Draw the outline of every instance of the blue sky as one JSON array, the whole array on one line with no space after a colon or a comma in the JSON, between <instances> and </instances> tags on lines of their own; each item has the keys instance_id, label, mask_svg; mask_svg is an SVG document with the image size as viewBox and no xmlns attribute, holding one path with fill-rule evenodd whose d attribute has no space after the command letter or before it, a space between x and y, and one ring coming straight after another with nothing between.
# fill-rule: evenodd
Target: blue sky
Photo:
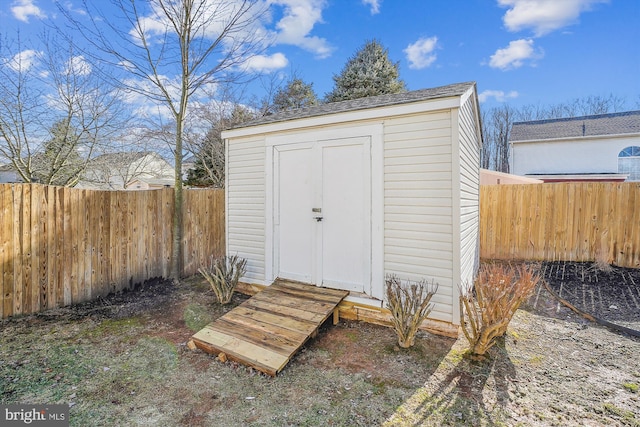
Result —
<instances>
[{"instance_id":1,"label":"blue sky","mask_svg":"<svg viewBox=\"0 0 640 427\"><path fill-rule=\"evenodd\" d=\"M368 40L375 38L388 48L390 58L400 63L400 73L410 90L420 89L465 81L477 81L481 101L488 107L503 102L516 106L527 104L550 105L592 95L605 96L611 94L625 99L627 109L640 109L640 0L269 0L271 15L261 25L275 37L276 43L259 57L251 60L251 67L262 72L286 75L293 72L311 84L321 98L333 88L332 75L339 73L349 57ZM0 29L3 38L14 39L19 29L23 50L37 50L37 35L49 21L62 25L62 17L52 0L0 0ZM77 10L81 0L62 0L61 4L70 10Z\"/></svg>"}]
</instances>

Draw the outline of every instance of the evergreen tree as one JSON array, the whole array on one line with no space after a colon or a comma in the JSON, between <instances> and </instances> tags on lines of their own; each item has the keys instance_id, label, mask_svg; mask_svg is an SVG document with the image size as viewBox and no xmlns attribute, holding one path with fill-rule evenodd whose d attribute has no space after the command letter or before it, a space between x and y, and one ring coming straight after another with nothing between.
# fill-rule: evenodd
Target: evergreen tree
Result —
<instances>
[{"instance_id":1,"label":"evergreen tree","mask_svg":"<svg viewBox=\"0 0 640 427\"><path fill-rule=\"evenodd\" d=\"M220 115L217 120L210 128L199 144L193 169L189 170L185 182L186 185L194 187L207 187L224 188L225 178L225 163L224 142L221 136L221 132L226 129L247 121L254 118L254 114L242 106L237 103L229 113Z\"/></svg>"},{"instance_id":2,"label":"evergreen tree","mask_svg":"<svg viewBox=\"0 0 640 427\"><path fill-rule=\"evenodd\" d=\"M305 107L316 105L318 104L318 100L312 84L305 83L301 78L294 77L282 88L277 91L274 97L273 104L273 108L274 112L285 111Z\"/></svg>"},{"instance_id":3,"label":"evergreen tree","mask_svg":"<svg viewBox=\"0 0 640 427\"><path fill-rule=\"evenodd\" d=\"M79 180L81 175L85 168L85 163L80 154L79 149L81 144L80 137L75 131L67 118L54 123L50 131L51 137L45 144L43 153L34 158L34 177L36 181L49 185L68 186L75 186Z\"/></svg>"},{"instance_id":4,"label":"evergreen tree","mask_svg":"<svg viewBox=\"0 0 640 427\"><path fill-rule=\"evenodd\" d=\"M334 75L333 79L335 84L334 88L326 97L326 102L333 102L386 94L392 94L407 91L404 82L399 79L399 63L393 63L388 56L388 50L375 40L368 42L349 59L339 75Z\"/></svg>"}]
</instances>

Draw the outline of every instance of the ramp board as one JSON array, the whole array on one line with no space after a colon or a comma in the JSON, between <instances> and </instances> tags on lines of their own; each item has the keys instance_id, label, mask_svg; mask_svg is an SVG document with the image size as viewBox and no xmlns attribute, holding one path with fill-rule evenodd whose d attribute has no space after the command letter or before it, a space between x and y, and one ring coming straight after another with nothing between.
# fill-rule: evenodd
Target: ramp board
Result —
<instances>
[{"instance_id":1,"label":"ramp board","mask_svg":"<svg viewBox=\"0 0 640 427\"><path fill-rule=\"evenodd\" d=\"M338 319L337 306L349 293L348 291L324 288L292 281L278 279L275 283L261 291L234 309L214 321L191 337L194 346L212 354L224 353L227 358L251 367L272 376L281 371L296 352L309 338L315 336L320 325L333 313L335 325Z\"/></svg>"}]
</instances>

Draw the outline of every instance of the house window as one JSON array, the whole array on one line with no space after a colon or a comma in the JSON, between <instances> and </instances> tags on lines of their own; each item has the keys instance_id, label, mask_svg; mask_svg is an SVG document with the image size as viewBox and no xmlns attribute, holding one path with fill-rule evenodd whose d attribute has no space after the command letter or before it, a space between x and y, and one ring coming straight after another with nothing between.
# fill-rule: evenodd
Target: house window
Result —
<instances>
[{"instance_id":1,"label":"house window","mask_svg":"<svg viewBox=\"0 0 640 427\"><path fill-rule=\"evenodd\" d=\"M623 149L618 155L618 172L621 173L629 174L628 181L640 181L640 146L630 146Z\"/></svg>"}]
</instances>

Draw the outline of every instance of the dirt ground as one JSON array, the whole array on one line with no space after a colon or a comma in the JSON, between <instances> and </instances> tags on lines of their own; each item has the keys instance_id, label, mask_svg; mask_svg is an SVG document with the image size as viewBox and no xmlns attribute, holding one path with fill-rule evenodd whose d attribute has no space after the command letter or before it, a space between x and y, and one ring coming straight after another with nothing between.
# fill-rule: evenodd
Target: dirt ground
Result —
<instances>
[{"instance_id":1,"label":"dirt ground","mask_svg":"<svg viewBox=\"0 0 640 427\"><path fill-rule=\"evenodd\" d=\"M363 323L341 321L338 326L325 325L316 339L309 342L275 379L236 364L220 362L204 352L187 350L186 343L194 332L247 298L236 294L231 305L220 307L204 282L195 276L176 285L162 280L151 281L137 289L79 306L54 310L41 314L0 321L0 403L68 403L73 426L301 426L446 425L495 426L640 426L640 339L599 326L559 305L542 286L516 314L503 341L493 348L488 362L472 362L463 356L467 344L463 336L456 340L421 332L413 349L399 350L392 329ZM598 283L608 282L599 315L640 330L639 313L629 301L640 300L637 287L625 283L640 283L640 270L616 270L617 276L598 275ZM572 264L563 265L545 264L541 268L557 293L563 283L563 297L585 302L585 309L599 291L571 282L592 265Z\"/></svg>"}]
</instances>

